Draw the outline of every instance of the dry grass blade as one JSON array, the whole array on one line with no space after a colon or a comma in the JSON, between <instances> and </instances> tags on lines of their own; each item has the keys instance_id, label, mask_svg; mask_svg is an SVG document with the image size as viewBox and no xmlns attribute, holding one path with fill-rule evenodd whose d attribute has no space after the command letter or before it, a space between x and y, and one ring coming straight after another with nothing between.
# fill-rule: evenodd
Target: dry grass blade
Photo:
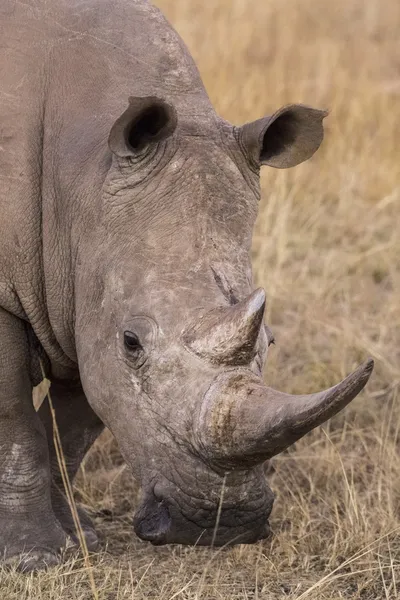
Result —
<instances>
[{"instance_id":1,"label":"dry grass blade","mask_svg":"<svg viewBox=\"0 0 400 600\"><path fill-rule=\"evenodd\" d=\"M368 555L372 547L379 544L382 540L392 534L397 534L400 530L400 526L393 531L379 538L357 553L353 556L346 560L341 564L318 581L296 598L296 600L304 600L309 597L312 592L323 587L323 586L332 583L336 578L349 576L347 574L335 575L341 570L353 563ZM379 566L375 568L379 570L381 575L384 569L379 558L378 559ZM374 568L370 568L360 572L370 572ZM391 565L387 565L385 569L391 569ZM356 574L355 570L352 575Z\"/></svg>"},{"instance_id":2,"label":"dry grass blade","mask_svg":"<svg viewBox=\"0 0 400 600\"><path fill-rule=\"evenodd\" d=\"M284 104L298 101L329 110L324 144L312 160L289 171L265 169L262 174L262 193L253 244L255 283L267 288L267 319L277 341L269 354L266 375L267 384L290 393L308 393L333 385L371 354L377 365L365 391L335 419L310 434L272 462L267 477L276 497L271 519L274 538L256 545L214 549L173 547L153 548L132 535L131 516L135 508L138 490L111 436L106 432L95 445L74 485L79 497L96 515L96 527L107 544L97 556L92 556L90 569L80 556L53 570L30 578L0 570L0 600L89 600L94 596L87 574L94 574L99 600L238 600L243 598L265 600L398 600L400 585L400 235L400 85L399 74L400 38L400 3L396 0L217 0L155 0L187 43L199 67L212 101L223 118L238 124L266 115Z\"/></svg>"},{"instance_id":3,"label":"dry grass blade","mask_svg":"<svg viewBox=\"0 0 400 600\"><path fill-rule=\"evenodd\" d=\"M68 503L73 519L75 530L77 533L80 546L83 554L85 565L89 579L94 600L98 600L99 596L93 574L93 569L91 563L84 533L81 525L72 487L68 473L57 422L56 412L55 412L51 397L50 386L47 391L47 397L52 418L54 447L56 451L57 459ZM45 374L42 363L41 366L43 378L45 380Z\"/></svg>"},{"instance_id":4,"label":"dry grass blade","mask_svg":"<svg viewBox=\"0 0 400 600\"><path fill-rule=\"evenodd\" d=\"M223 478L222 483L219 500L219 502L216 520L212 538L211 547L214 547L216 536L217 534L220 521L221 513L223 502L226 484L226 473Z\"/></svg>"}]
</instances>

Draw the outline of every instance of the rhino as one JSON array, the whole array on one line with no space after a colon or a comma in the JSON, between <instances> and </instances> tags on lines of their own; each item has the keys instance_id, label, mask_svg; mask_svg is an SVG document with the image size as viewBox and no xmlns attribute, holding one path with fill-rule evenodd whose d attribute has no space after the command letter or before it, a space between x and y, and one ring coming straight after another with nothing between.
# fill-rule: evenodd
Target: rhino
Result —
<instances>
[{"instance_id":1,"label":"rhino","mask_svg":"<svg viewBox=\"0 0 400 600\"><path fill-rule=\"evenodd\" d=\"M270 535L269 517L274 497L266 481L263 464L345 407L364 387L374 367L371 358L335 387L315 394L294 396L266 387L261 374L273 336L264 322L266 291L253 285L250 251L260 196L259 167L290 168L310 158L322 143L324 111L293 103L243 126L233 126L215 113L195 64L183 42L158 9L145 0L2 0L0 4L0 209L0 553L6 562L17 558L25 571L57 564L67 539L77 537L62 481L53 440L53 421L48 401L35 411L31 390L46 376L51 382L51 394L69 478L73 480L85 455L105 426L110 429L141 488L140 501L132 523L137 536L154 544L224 545L255 542ZM79 507L81 525L89 551L97 548L99 540L89 516Z\"/></svg>"}]
</instances>

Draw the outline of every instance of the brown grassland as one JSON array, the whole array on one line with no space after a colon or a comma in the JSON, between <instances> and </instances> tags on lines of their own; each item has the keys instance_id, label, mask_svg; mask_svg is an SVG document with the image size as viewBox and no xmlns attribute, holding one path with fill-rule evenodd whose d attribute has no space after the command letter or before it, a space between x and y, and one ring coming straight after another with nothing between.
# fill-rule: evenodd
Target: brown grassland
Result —
<instances>
[{"instance_id":1,"label":"brown grassland","mask_svg":"<svg viewBox=\"0 0 400 600\"><path fill-rule=\"evenodd\" d=\"M196 60L210 95L219 113L236 124L259 117L286 103L299 101L330 110L323 147L311 161L287 172L265 168L262 177L263 196L254 238L255 280L268 291L267 319L277 339L265 372L266 382L282 390L299 393L330 386L371 354L376 360L376 369L366 390L340 415L273 460L267 477L277 497L272 515L273 538L260 544L219 550L176 547L155 548L134 538L130 522L138 491L109 433L103 435L87 458L76 483L77 498L93 512L102 541L102 552L90 557L90 570L79 553L68 551L64 565L37 575L23 576L14 571L0 571L0 600L98 599L219 600L250 599L335 600L343 598L373 600L400 598L400 54L400 2L389 0L155 0L186 41Z\"/></svg>"}]
</instances>

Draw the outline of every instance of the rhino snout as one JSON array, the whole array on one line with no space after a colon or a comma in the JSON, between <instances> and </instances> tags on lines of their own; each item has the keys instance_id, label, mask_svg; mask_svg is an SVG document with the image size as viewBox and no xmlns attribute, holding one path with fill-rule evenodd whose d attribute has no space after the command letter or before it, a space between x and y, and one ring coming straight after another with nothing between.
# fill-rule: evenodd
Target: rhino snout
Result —
<instances>
[{"instance_id":1,"label":"rhino snout","mask_svg":"<svg viewBox=\"0 0 400 600\"><path fill-rule=\"evenodd\" d=\"M135 534L143 540L149 541L154 545L175 544L205 546L231 546L239 543L250 544L270 536L271 532L268 519L272 506L272 502L267 502L262 511L257 508L251 516L245 511L222 510L220 523L215 513L207 524L200 515L206 512L199 509L190 517L179 508L176 499L171 498L160 500L160 496L153 493L146 496L136 514L133 521Z\"/></svg>"}]
</instances>

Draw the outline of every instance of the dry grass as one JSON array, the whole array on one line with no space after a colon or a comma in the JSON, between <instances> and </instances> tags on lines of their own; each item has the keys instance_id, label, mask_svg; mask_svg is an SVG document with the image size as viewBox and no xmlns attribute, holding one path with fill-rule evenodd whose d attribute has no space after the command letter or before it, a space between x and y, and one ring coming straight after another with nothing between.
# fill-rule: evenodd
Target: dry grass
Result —
<instances>
[{"instance_id":1,"label":"dry grass","mask_svg":"<svg viewBox=\"0 0 400 600\"><path fill-rule=\"evenodd\" d=\"M79 497L95 514L104 543L102 552L91 561L100 600L145 599L258 599L335 600L339 599L390 600L400 597L400 390L400 36L400 4L395 0L212 0L160 0L156 1L184 37L196 59L216 107L223 116L237 123L260 116L287 102L300 101L331 109L325 145L312 161L286 173L267 169L263 176L263 197L254 242L254 260L256 279L269 293L268 319L277 339L277 347L271 353L265 379L272 385L288 391L304 392L332 384L368 355L376 358L376 370L368 389L341 415L274 460L269 478L277 498L271 521L276 535L271 541L222 551L168 547L156 549L132 537L130 521L137 491L111 437L103 436L87 460L78 480ZM71 555L63 566L35 577L1 572L1 600L91 599L89 576L81 558Z\"/></svg>"}]
</instances>

